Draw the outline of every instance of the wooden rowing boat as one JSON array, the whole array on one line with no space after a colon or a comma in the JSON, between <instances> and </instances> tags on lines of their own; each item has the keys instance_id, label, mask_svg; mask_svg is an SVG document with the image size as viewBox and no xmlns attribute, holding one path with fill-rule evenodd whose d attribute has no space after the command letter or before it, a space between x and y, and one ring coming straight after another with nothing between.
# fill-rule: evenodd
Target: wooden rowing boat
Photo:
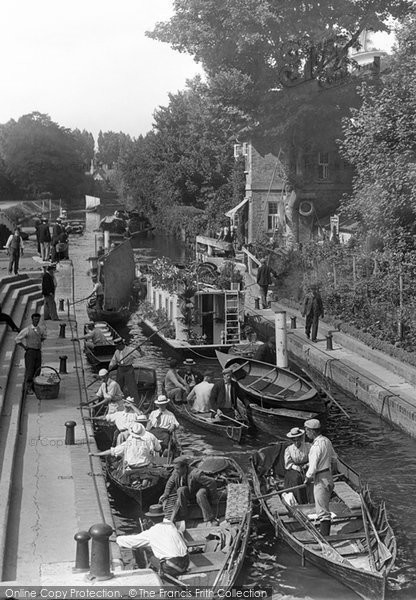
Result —
<instances>
[{"instance_id":1,"label":"wooden rowing boat","mask_svg":"<svg viewBox=\"0 0 416 600\"><path fill-rule=\"evenodd\" d=\"M92 321L104 321L112 325L122 324L126 324L130 318L132 312L129 307L125 306L118 308L110 309L106 310L104 309L100 309L95 306L91 306L87 305L87 310L88 318Z\"/></svg>"},{"instance_id":2,"label":"wooden rowing boat","mask_svg":"<svg viewBox=\"0 0 416 600\"><path fill-rule=\"evenodd\" d=\"M302 427L305 420L320 417L322 425L323 418L318 413L301 410L293 410L282 408L265 408L253 403L248 405L247 413L249 419L256 428L269 434L277 438L286 439L287 432L293 427Z\"/></svg>"},{"instance_id":3,"label":"wooden rowing boat","mask_svg":"<svg viewBox=\"0 0 416 600\"><path fill-rule=\"evenodd\" d=\"M330 504L332 515L331 531L329 536L322 536L312 520L316 505L306 504L291 506L277 493L260 500L262 508L278 534L290 547L302 557L302 562L307 561L334 577L366 600L384 600L385 596L387 576L393 565L396 557L396 538L388 521L384 503L377 505L373 502L367 487L362 487L359 475L338 458L338 472ZM277 488L269 485L271 469L275 476L283 478L282 454L288 443L280 443L258 450L251 458L254 489L256 496L260 497Z\"/></svg>"},{"instance_id":4,"label":"wooden rowing boat","mask_svg":"<svg viewBox=\"0 0 416 600\"><path fill-rule=\"evenodd\" d=\"M172 401L169 406L172 411L175 415L188 421L201 428L205 431L209 431L216 434L230 439L238 443L240 443L245 428L243 424L239 425L236 423L226 419L222 420L212 419L212 412L202 413L194 413L186 403L179 404Z\"/></svg>"},{"instance_id":5,"label":"wooden rowing boat","mask_svg":"<svg viewBox=\"0 0 416 600\"><path fill-rule=\"evenodd\" d=\"M326 414L326 406L323 399L312 385L302 377L289 370L241 356L231 355L216 351L217 358L223 368L233 368L233 379L238 389L238 397L247 404L254 403L267 408L283 408L293 410L314 412L320 414Z\"/></svg>"},{"instance_id":6,"label":"wooden rowing boat","mask_svg":"<svg viewBox=\"0 0 416 600\"><path fill-rule=\"evenodd\" d=\"M176 576L178 587L184 592L184 588L201 587L210 590L210 598L223 597L234 586L243 564L247 548L250 530L252 511L250 486L244 470L231 457L219 456L202 456L190 463L190 467L199 469L216 479L219 496L219 501L216 507L216 516L220 526L203 523L201 510L197 504L190 505L183 534L190 554L190 566L185 573ZM170 516L177 496L170 496L165 506L166 516ZM168 577L170 583L176 584Z\"/></svg>"},{"instance_id":7,"label":"wooden rowing boat","mask_svg":"<svg viewBox=\"0 0 416 600\"><path fill-rule=\"evenodd\" d=\"M120 336L113 327L104 321L95 321L95 327L100 329L107 339L108 343L104 345L97 345L92 348L88 345L84 339L84 352L88 361L95 367L100 368L107 368L116 349L113 340ZM84 335L90 332L86 324L84 327Z\"/></svg>"}]
</instances>

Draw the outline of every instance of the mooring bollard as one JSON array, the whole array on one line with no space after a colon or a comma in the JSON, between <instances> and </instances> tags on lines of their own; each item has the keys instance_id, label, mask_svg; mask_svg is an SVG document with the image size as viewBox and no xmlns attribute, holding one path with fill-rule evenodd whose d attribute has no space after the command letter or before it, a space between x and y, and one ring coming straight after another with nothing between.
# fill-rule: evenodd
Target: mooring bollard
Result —
<instances>
[{"instance_id":1,"label":"mooring bollard","mask_svg":"<svg viewBox=\"0 0 416 600\"><path fill-rule=\"evenodd\" d=\"M59 338L65 338L65 333L66 323L61 323L60 326Z\"/></svg>"},{"instance_id":2,"label":"mooring bollard","mask_svg":"<svg viewBox=\"0 0 416 600\"><path fill-rule=\"evenodd\" d=\"M329 350L333 350L333 338L332 333L331 331L326 334L326 349Z\"/></svg>"},{"instance_id":3,"label":"mooring bollard","mask_svg":"<svg viewBox=\"0 0 416 600\"><path fill-rule=\"evenodd\" d=\"M67 374L67 366L66 362L68 357L67 355L62 355L64 356L59 356L60 361L59 372L61 374Z\"/></svg>"},{"instance_id":4,"label":"mooring bollard","mask_svg":"<svg viewBox=\"0 0 416 600\"><path fill-rule=\"evenodd\" d=\"M110 570L110 561L109 538L113 532L113 530L111 526L105 523L101 523L92 526L89 531L92 538L91 557L91 563L89 579L104 580L112 578L113 574Z\"/></svg>"},{"instance_id":5,"label":"mooring bollard","mask_svg":"<svg viewBox=\"0 0 416 600\"><path fill-rule=\"evenodd\" d=\"M255 309L258 310L260 309L260 298L255 298Z\"/></svg>"},{"instance_id":6,"label":"mooring bollard","mask_svg":"<svg viewBox=\"0 0 416 600\"><path fill-rule=\"evenodd\" d=\"M65 423L66 430L65 441L65 445L74 445L75 443L75 435L74 430L76 425L76 421L68 421L66 422Z\"/></svg>"},{"instance_id":7,"label":"mooring bollard","mask_svg":"<svg viewBox=\"0 0 416 600\"><path fill-rule=\"evenodd\" d=\"M291 329L296 329L297 325L296 321L297 319L297 317L296 316L292 316L290 317L291 323Z\"/></svg>"},{"instance_id":8,"label":"mooring bollard","mask_svg":"<svg viewBox=\"0 0 416 600\"><path fill-rule=\"evenodd\" d=\"M75 534L74 539L76 542L76 552L75 565L73 569L72 569L74 573L88 572L90 568L89 561L89 541L91 538L90 534L86 531L80 531Z\"/></svg>"},{"instance_id":9,"label":"mooring bollard","mask_svg":"<svg viewBox=\"0 0 416 600\"><path fill-rule=\"evenodd\" d=\"M59 311L63 311L65 310L64 308L64 304L65 300L63 299L59 299Z\"/></svg>"}]
</instances>

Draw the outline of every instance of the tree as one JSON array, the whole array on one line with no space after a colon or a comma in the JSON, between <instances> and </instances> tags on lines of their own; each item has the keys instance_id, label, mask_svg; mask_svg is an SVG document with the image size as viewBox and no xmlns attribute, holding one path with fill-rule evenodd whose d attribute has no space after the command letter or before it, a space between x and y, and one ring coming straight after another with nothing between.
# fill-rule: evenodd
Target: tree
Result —
<instances>
[{"instance_id":1,"label":"tree","mask_svg":"<svg viewBox=\"0 0 416 600\"><path fill-rule=\"evenodd\" d=\"M100 131L98 137L98 150L96 158L99 164L106 165L109 169L113 168L124 149L129 147L131 145L132 141L130 136L122 132L116 133L111 131L105 132Z\"/></svg>"},{"instance_id":2,"label":"tree","mask_svg":"<svg viewBox=\"0 0 416 600\"><path fill-rule=\"evenodd\" d=\"M361 108L352 111L351 117L344 121L345 140L342 145L345 156L354 166L356 170L353 195L343 201L344 211L350 216L360 221L365 231L380 239L386 244L396 248L399 241L416 234L416 128L414 116L416 112L416 83L413 75L416 69L416 46L414 42L416 31L416 17L410 17L398 33L398 46L388 72L376 84L363 84L360 91L363 101Z\"/></svg>"},{"instance_id":3,"label":"tree","mask_svg":"<svg viewBox=\"0 0 416 600\"><path fill-rule=\"evenodd\" d=\"M79 129L72 130L72 132L78 151L84 167L84 171L88 171L90 169L91 163L94 157L95 144L93 134L84 130L80 131Z\"/></svg>"}]
</instances>

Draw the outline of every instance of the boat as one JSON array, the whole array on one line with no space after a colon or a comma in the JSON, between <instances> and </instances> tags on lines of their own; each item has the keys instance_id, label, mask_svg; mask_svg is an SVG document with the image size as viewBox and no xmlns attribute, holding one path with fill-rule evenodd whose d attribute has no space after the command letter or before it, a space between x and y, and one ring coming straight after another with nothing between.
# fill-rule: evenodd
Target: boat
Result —
<instances>
[{"instance_id":1,"label":"boat","mask_svg":"<svg viewBox=\"0 0 416 600\"><path fill-rule=\"evenodd\" d=\"M231 355L216 351L217 359L223 368L233 368L233 379L236 383L238 390L238 397L247 405L254 403L266 408L281 408L292 410L313 412L322 415L326 415L326 405L324 400L316 389L304 378L288 369L282 368L241 356Z\"/></svg>"},{"instance_id":2,"label":"boat","mask_svg":"<svg viewBox=\"0 0 416 600\"><path fill-rule=\"evenodd\" d=\"M305 561L314 565L338 580L365 600L384 600L386 591L387 577L395 561L397 550L396 538L388 520L384 503L374 504L367 486L362 486L359 475L341 459L337 460L337 474L334 478L334 489L329 507L332 513L331 532L329 536L322 536L313 523L314 504L296 504L292 506L285 500L285 496L277 493L276 487L269 485L269 467L274 464L274 476L281 477L280 486L283 480L282 454L287 444L282 442L255 452L251 459L254 491L260 500L262 508L279 536Z\"/></svg>"},{"instance_id":3,"label":"boat","mask_svg":"<svg viewBox=\"0 0 416 600\"><path fill-rule=\"evenodd\" d=\"M111 325L125 323L129 320L131 313L131 295L132 287L135 277L135 272L134 253L130 242L128 240L96 258L98 280L102 282L104 294L103 309L98 308L92 297L87 308L87 313L91 321L105 321Z\"/></svg>"},{"instance_id":4,"label":"boat","mask_svg":"<svg viewBox=\"0 0 416 600\"><path fill-rule=\"evenodd\" d=\"M256 428L269 434L277 438L285 439L288 431L293 427L302 427L305 420L316 418L320 417L321 425L325 425L323 416L315 412L300 410L294 410L282 408L266 408L254 403L249 403L247 411L248 417L250 421Z\"/></svg>"},{"instance_id":5,"label":"boat","mask_svg":"<svg viewBox=\"0 0 416 600\"><path fill-rule=\"evenodd\" d=\"M90 195L85 195L85 210L88 212L93 212L97 211L101 203L101 199L99 197L95 197Z\"/></svg>"},{"instance_id":6,"label":"boat","mask_svg":"<svg viewBox=\"0 0 416 600\"><path fill-rule=\"evenodd\" d=\"M175 576L177 586L181 592L192 590L192 586L209 590L209 598L229 597L242 568L248 544L252 513L250 485L243 469L231 457L219 456L203 456L192 461L190 465L216 478L219 495L219 502L217 506L217 518L220 522L220 526L210 525L203 522L201 510L197 504L191 504L183 533L190 555L190 565L186 572ZM170 496L164 506L167 518L169 518L177 496ZM162 574L162 579L166 578L168 582L176 584L170 577Z\"/></svg>"},{"instance_id":7,"label":"boat","mask_svg":"<svg viewBox=\"0 0 416 600\"><path fill-rule=\"evenodd\" d=\"M102 331L107 339L108 343L101 345L97 345L92 348L87 345L85 339L83 348L87 359L92 366L99 368L107 368L116 349L114 342L114 340L120 336L115 329L105 321L96 321L94 325ZM88 325L84 324L84 336L89 332Z\"/></svg>"},{"instance_id":8,"label":"boat","mask_svg":"<svg viewBox=\"0 0 416 600\"><path fill-rule=\"evenodd\" d=\"M123 461L114 457L106 457L106 473L109 480L127 496L134 500L138 505L142 512L151 504L156 503L163 492L167 481L172 471L171 463L174 458L179 455L181 451L180 446L175 434L173 434L167 456L153 456L152 463L147 469L143 477L143 469L125 471Z\"/></svg>"},{"instance_id":9,"label":"boat","mask_svg":"<svg viewBox=\"0 0 416 600\"><path fill-rule=\"evenodd\" d=\"M216 434L230 439L238 443L239 443L247 426L242 423L239 426L236 421L227 420L226 417L223 421L215 420L212 417L213 413L209 412L205 413L196 413L191 411L187 403L180 403L170 402L169 406L171 411L177 416L186 420L201 428L205 431L209 431Z\"/></svg>"}]
</instances>

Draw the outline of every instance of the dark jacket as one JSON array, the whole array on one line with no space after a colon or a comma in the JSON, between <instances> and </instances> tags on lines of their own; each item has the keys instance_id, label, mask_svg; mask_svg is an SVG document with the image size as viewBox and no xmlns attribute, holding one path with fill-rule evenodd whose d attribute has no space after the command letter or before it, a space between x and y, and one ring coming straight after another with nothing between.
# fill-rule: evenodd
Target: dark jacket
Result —
<instances>
[{"instance_id":1,"label":"dark jacket","mask_svg":"<svg viewBox=\"0 0 416 600\"><path fill-rule=\"evenodd\" d=\"M215 479L209 476L200 470L198 469L190 469L183 479L175 469L167 481L163 495L166 496L177 492L178 488L184 485L188 487L191 498L194 498L199 490L203 488L207 489L211 502L215 504L218 500L217 485Z\"/></svg>"},{"instance_id":2,"label":"dark jacket","mask_svg":"<svg viewBox=\"0 0 416 600\"><path fill-rule=\"evenodd\" d=\"M319 317L324 317L324 310L322 300L319 292L308 292L303 301L302 316L315 315Z\"/></svg>"},{"instance_id":3,"label":"dark jacket","mask_svg":"<svg viewBox=\"0 0 416 600\"><path fill-rule=\"evenodd\" d=\"M43 275L42 280L42 293L44 296L48 296L55 293L55 285L53 277L51 276L49 272L47 272Z\"/></svg>"},{"instance_id":4,"label":"dark jacket","mask_svg":"<svg viewBox=\"0 0 416 600\"><path fill-rule=\"evenodd\" d=\"M61 234L64 230L61 224L60 223L56 223L53 227L52 237L52 241L55 245L57 243L59 234Z\"/></svg>"},{"instance_id":5,"label":"dark jacket","mask_svg":"<svg viewBox=\"0 0 416 600\"><path fill-rule=\"evenodd\" d=\"M46 243L51 241L51 236L49 226L47 223L41 223L39 226L38 232L39 236L39 242L46 242Z\"/></svg>"},{"instance_id":6,"label":"dark jacket","mask_svg":"<svg viewBox=\"0 0 416 600\"><path fill-rule=\"evenodd\" d=\"M220 381L215 383L211 391L210 398L210 403L213 410L224 409L226 402L226 396L225 385L224 381ZM237 397L234 383L231 383L231 403L234 408L236 408L236 403Z\"/></svg>"},{"instance_id":7,"label":"dark jacket","mask_svg":"<svg viewBox=\"0 0 416 600\"><path fill-rule=\"evenodd\" d=\"M265 343L258 347L252 359L259 361L271 364L276 366L276 351L274 347L267 343Z\"/></svg>"},{"instance_id":8,"label":"dark jacket","mask_svg":"<svg viewBox=\"0 0 416 600\"><path fill-rule=\"evenodd\" d=\"M201 372L197 370L192 369L192 373L191 375L184 369L178 369L178 373L185 381L188 385L192 385L192 374L195 382L194 385L201 383L203 379L203 376Z\"/></svg>"},{"instance_id":9,"label":"dark jacket","mask_svg":"<svg viewBox=\"0 0 416 600\"><path fill-rule=\"evenodd\" d=\"M276 272L268 265L266 264L262 264L264 265L260 266L257 272L257 278L256 280L258 285L265 286L267 286L271 284L272 281L271 278L272 273L275 277L276 276Z\"/></svg>"}]
</instances>

